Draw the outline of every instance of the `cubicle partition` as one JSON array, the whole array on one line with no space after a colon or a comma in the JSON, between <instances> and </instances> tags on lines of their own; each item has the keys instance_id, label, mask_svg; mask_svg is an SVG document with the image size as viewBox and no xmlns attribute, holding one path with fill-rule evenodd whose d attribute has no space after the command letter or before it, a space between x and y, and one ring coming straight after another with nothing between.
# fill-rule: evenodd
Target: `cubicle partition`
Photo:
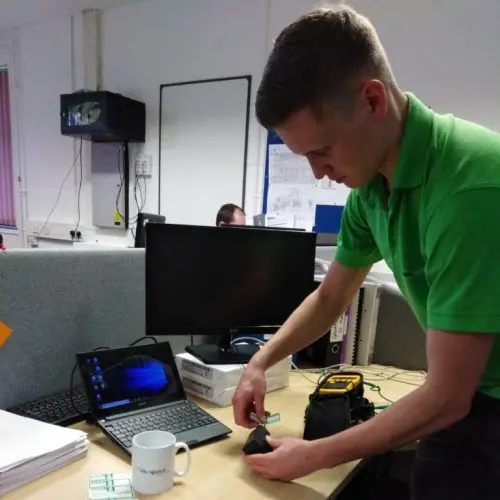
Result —
<instances>
[{"instance_id":1,"label":"cubicle partition","mask_svg":"<svg viewBox=\"0 0 500 500\"><path fill-rule=\"evenodd\" d=\"M68 388L71 371L75 363L75 354L101 346L116 347L127 345L145 334L145 251L141 249L103 250L65 249L13 250L0 254L0 320L13 329L13 333L0 350L0 409ZM170 340L174 352L182 352L190 339L186 337L167 336L159 340Z\"/></svg>"},{"instance_id":2,"label":"cubicle partition","mask_svg":"<svg viewBox=\"0 0 500 500\"><path fill-rule=\"evenodd\" d=\"M425 347L426 341L425 334L414 314L395 282L387 281L382 283L377 324L372 361L374 363L388 365L394 365L400 368L411 370L427 370L427 364Z\"/></svg>"}]
</instances>

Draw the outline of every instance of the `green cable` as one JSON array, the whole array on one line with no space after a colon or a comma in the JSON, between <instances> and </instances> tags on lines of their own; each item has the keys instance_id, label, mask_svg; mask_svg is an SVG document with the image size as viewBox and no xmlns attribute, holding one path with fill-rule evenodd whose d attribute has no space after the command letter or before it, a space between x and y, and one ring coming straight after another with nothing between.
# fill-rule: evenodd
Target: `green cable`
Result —
<instances>
[{"instance_id":1,"label":"green cable","mask_svg":"<svg viewBox=\"0 0 500 500\"><path fill-rule=\"evenodd\" d=\"M378 385L365 381L364 380L364 384L368 386L373 391L378 392L379 396L386 400L390 403L393 403L390 401L381 394L381 389ZM390 406L390 404L382 404L380 405L375 405L374 408L376 410L384 410Z\"/></svg>"}]
</instances>

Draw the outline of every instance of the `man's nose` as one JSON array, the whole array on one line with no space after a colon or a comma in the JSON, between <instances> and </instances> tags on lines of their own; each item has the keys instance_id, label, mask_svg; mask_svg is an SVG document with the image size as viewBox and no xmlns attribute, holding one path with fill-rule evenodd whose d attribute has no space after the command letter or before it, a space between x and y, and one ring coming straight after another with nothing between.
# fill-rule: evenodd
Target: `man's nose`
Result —
<instances>
[{"instance_id":1,"label":"man's nose","mask_svg":"<svg viewBox=\"0 0 500 500\"><path fill-rule=\"evenodd\" d=\"M331 169L331 167L323 161L319 160L308 159L310 165L313 172L314 177L318 180L320 180L327 175Z\"/></svg>"}]
</instances>

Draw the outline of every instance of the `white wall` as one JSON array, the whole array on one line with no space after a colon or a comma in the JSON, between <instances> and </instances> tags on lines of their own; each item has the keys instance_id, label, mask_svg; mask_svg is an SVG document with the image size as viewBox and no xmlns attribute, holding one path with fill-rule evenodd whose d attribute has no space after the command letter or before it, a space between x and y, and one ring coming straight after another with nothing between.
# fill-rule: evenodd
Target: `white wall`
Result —
<instances>
[{"instance_id":1,"label":"white wall","mask_svg":"<svg viewBox=\"0 0 500 500\"><path fill-rule=\"evenodd\" d=\"M400 86L415 93L436 111L456 114L500 131L500 103L498 96L500 81L500 31L497 26L500 15L500 2L496 0L482 0L476 3L465 0L377 0L353 0L352 4L368 15L377 28Z\"/></svg>"},{"instance_id":2,"label":"white wall","mask_svg":"<svg viewBox=\"0 0 500 500\"><path fill-rule=\"evenodd\" d=\"M23 118L22 122L25 151L25 187L28 193L27 200L27 220L45 220L55 202L61 182L71 166L74 153L72 140L59 134L59 95L73 89L72 75L71 34L70 18L28 27L21 31L20 44L23 106L22 107ZM65 185L62 192L58 210L54 214L52 221L74 223L75 205L75 180L73 175Z\"/></svg>"},{"instance_id":3,"label":"white wall","mask_svg":"<svg viewBox=\"0 0 500 500\"><path fill-rule=\"evenodd\" d=\"M103 82L105 88L145 101L147 105L147 141L143 150L153 156L154 171L148 190L148 209L155 212L157 205L158 123L159 84L178 81L244 74L252 74L254 96L272 40L286 24L318 3L311 0L212 0L185 0L179 1L149 0L108 10L103 13ZM495 24L500 17L500 1L482 0L480 8L468 0L378 0L352 0L352 4L371 17L384 43L397 78L403 88L413 91L436 110L454 113L500 130L500 102L497 97L500 86L500 32ZM22 29L18 33L22 84L21 95L22 123L20 127L27 212L26 226L29 232L37 222L45 219L56 197L62 178L71 165L75 153L73 140L60 136L58 95L81 86L82 63L78 56L81 38L76 17L72 36L71 19L66 18ZM252 101L246 204L250 212L261 209L265 136L254 118ZM66 233L76 221L76 200L77 176L69 178L49 227L53 234ZM91 226L89 168L86 160L82 202L82 229L94 238ZM94 236L100 241L124 244L123 234L109 231Z\"/></svg>"},{"instance_id":4,"label":"white wall","mask_svg":"<svg viewBox=\"0 0 500 500\"><path fill-rule=\"evenodd\" d=\"M105 11L103 18L103 82L105 87L145 101L147 106L147 141L144 152L153 156L156 168L148 193L148 208L157 211L158 201L157 168L158 162L159 86L163 84L192 80L252 74L253 78L252 96L254 96L266 56L267 0L256 0L251 2L226 0L168 2L161 0L151 0L147 2ZM249 141L247 191L248 195L246 202L251 212L260 207L261 165L263 164L259 144L260 131L254 118L253 105ZM197 203L189 198L189 186L186 182L186 203ZM221 200L221 204L232 200Z\"/></svg>"}]
</instances>

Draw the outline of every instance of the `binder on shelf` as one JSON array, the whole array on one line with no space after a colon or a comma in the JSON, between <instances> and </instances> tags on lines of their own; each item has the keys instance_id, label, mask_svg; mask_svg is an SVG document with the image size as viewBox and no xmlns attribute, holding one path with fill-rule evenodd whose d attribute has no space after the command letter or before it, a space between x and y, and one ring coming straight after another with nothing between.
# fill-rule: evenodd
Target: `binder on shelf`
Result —
<instances>
[{"instance_id":1,"label":"binder on shelf","mask_svg":"<svg viewBox=\"0 0 500 500\"><path fill-rule=\"evenodd\" d=\"M350 304L328 332L308 347L302 353L302 359L318 367L324 367L342 364L368 365L372 362L380 298L381 283L375 280L366 279Z\"/></svg>"}]
</instances>

